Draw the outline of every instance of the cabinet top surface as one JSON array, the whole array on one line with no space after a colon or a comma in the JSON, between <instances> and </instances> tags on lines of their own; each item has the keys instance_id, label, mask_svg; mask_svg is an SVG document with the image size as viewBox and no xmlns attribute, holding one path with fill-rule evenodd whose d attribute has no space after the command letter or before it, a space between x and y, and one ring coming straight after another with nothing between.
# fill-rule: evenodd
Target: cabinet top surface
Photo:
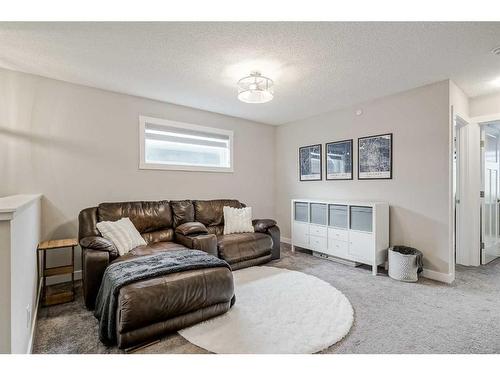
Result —
<instances>
[{"instance_id":1,"label":"cabinet top surface","mask_svg":"<svg viewBox=\"0 0 500 375\"><path fill-rule=\"evenodd\" d=\"M375 201L350 201L344 200L346 201L334 200L325 200L305 199L293 199L290 201L295 202L315 203L330 204L346 205L355 206L367 206L384 205L388 205L388 203L387 202Z\"/></svg>"}]
</instances>

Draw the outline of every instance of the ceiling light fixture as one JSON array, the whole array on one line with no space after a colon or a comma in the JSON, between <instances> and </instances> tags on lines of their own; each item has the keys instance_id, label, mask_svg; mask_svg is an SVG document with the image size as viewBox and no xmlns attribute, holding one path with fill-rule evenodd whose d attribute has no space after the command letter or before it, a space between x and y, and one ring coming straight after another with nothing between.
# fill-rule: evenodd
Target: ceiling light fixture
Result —
<instances>
[{"instance_id":1,"label":"ceiling light fixture","mask_svg":"<svg viewBox=\"0 0 500 375\"><path fill-rule=\"evenodd\" d=\"M500 77L497 78L491 81L491 83L493 86L500 87Z\"/></svg>"},{"instance_id":2,"label":"ceiling light fixture","mask_svg":"<svg viewBox=\"0 0 500 375\"><path fill-rule=\"evenodd\" d=\"M492 54L496 55L500 55L500 46L493 48L491 51Z\"/></svg>"},{"instance_id":3,"label":"ceiling light fixture","mask_svg":"<svg viewBox=\"0 0 500 375\"><path fill-rule=\"evenodd\" d=\"M263 76L258 72L253 72L249 75L239 80L237 84L238 88L238 99L243 102L255 104L268 102L272 100L274 96L273 85L274 87L274 82L269 78Z\"/></svg>"}]
</instances>

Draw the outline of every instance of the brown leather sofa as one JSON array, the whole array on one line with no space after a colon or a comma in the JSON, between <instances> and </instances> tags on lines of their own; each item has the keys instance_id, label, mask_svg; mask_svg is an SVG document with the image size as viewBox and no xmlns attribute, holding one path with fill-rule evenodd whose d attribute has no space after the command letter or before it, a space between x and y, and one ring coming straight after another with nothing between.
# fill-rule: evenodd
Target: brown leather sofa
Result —
<instances>
[{"instance_id":1,"label":"brown leather sofa","mask_svg":"<svg viewBox=\"0 0 500 375\"><path fill-rule=\"evenodd\" d=\"M274 220L253 220L254 233L248 233L224 235L223 206L239 208L246 206L236 200L195 200L165 201L105 203L81 211L79 215L79 242L82 249L83 289L85 304L89 309L93 309L105 269L110 263L133 257L164 251L189 248L203 250L228 262L232 270L261 264L280 257L280 232ZM124 256L119 257L117 250L111 242L101 237L95 225L100 221L115 221L123 217L129 217L145 240L148 245L137 247ZM183 312L188 315L195 314L207 316L223 309L229 308L227 298L220 299L220 293L215 293L211 300L193 302L197 307L196 311L185 306ZM150 286L156 283L158 288L166 281L181 283L186 282L186 277L173 274L155 281L148 280L128 286L122 290L121 301L126 301L126 297L138 292L142 282ZM141 335L149 335L139 330L133 338L123 338L125 346L140 339ZM179 328L172 317L168 322L162 321L163 327ZM141 314L130 314L129 323L137 318ZM224 278L224 272L220 271L212 278ZM136 307L141 305L140 298L134 298ZM119 312L126 317L127 311ZM203 278L207 275L197 275ZM185 322L179 326L186 326ZM189 282L198 282L196 279Z\"/></svg>"}]
</instances>

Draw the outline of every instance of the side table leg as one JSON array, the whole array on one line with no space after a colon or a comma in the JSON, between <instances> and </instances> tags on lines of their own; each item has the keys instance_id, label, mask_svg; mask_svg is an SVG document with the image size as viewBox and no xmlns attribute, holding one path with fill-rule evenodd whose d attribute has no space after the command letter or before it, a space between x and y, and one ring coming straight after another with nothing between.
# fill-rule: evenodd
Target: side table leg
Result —
<instances>
[{"instance_id":1,"label":"side table leg","mask_svg":"<svg viewBox=\"0 0 500 375\"><path fill-rule=\"evenodd\" d=\"M46 278L45 274L46 262L46 250L43 250L42 257L42 265L41 269L42 279L42 305L45 306L46 294Z\"/></svg>"},{"instance_id":2,"label":"side table leg","mask_svg":"<svg viewBox=\"0 0 500 375\"><path fill-rule=\"evenodd\" d=\"M72 288L73 300L75 299L75 295L74 278L75 267L74 258L74 246L72 246L71 255L71 261L72 269L71 276Z\"/></svg>"}]
</instances>

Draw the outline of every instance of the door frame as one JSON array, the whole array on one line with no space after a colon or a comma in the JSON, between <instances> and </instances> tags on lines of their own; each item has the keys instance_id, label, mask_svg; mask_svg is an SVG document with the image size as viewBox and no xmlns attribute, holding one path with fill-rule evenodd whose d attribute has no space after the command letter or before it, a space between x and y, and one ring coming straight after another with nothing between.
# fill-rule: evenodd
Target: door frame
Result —
<instances>
[{"instance_id":1,"label":"door frame","mask_svg":"<svg viewBox=\"0 0 500 375\"><path fill-rule=\"evenodd\" d=\"M479 242L477 248L471 249L472 253L470 258L474 259L474 264L470 265L481 265L482 259L482 249L481 243L483 240L483 230L482 225L483 215L481 207L482 207L482 198L478 199L480 214L478 220L474 223L479 229ZM480 141L482 138L483 126L491 123L500 121L500 113L493 114L484 116L479 116L471 118L471 123L477 124L480 132ZM483 188L483 176L484 172L483 170L485 167L483 157L484 159L484 151L480 144L479 148L480 164L481 174L479 177L478 187L476 193L479 198Z\"/></svg>"},{"instance_id":2,"label":"door frame","mask_svg":"<svg viewBox=\"0 0 500 375\"><path fill-rule=\"evenodd\" d=\"M455 168L454 172L453 187L454 232L454 242L455 262L459 264L470 265L469 251L470 245L473 240L466 222L469 190L467 183L470 179L469 174L469 141L468 122L458 115L453 115L454 136Z\"/></svg>"},{"instance_id":3,"label":"door frame","mask_svg":"<svg viewBox=\"0 0 500 375\"><path fill-rule=\"evenodd\" d=\"M481 177L481 192L486 192L486 161L485 152L487 132L486 127L494 123L499 124L500 119L496 119L498 120L482 122L478 124L481 132ZM486 214L484 209L486 196L481 194L480 202L481 212L481 223L480 227L481 241L481 245L479 251L479 263L482 265L489 263L484 260L487 242L485 236L485 228L483 224L485 221L485 216ZM495 200L496 212L496 235L497 241L499 236L499 224L500 216L498 211L499 209L499 199L498 192L500 179L499 179L498 158L498 149L500 141L500 129L495 129L494 135L497 140L497 156L496 183L497 195Z\"/></svg>"}]
</instances>

